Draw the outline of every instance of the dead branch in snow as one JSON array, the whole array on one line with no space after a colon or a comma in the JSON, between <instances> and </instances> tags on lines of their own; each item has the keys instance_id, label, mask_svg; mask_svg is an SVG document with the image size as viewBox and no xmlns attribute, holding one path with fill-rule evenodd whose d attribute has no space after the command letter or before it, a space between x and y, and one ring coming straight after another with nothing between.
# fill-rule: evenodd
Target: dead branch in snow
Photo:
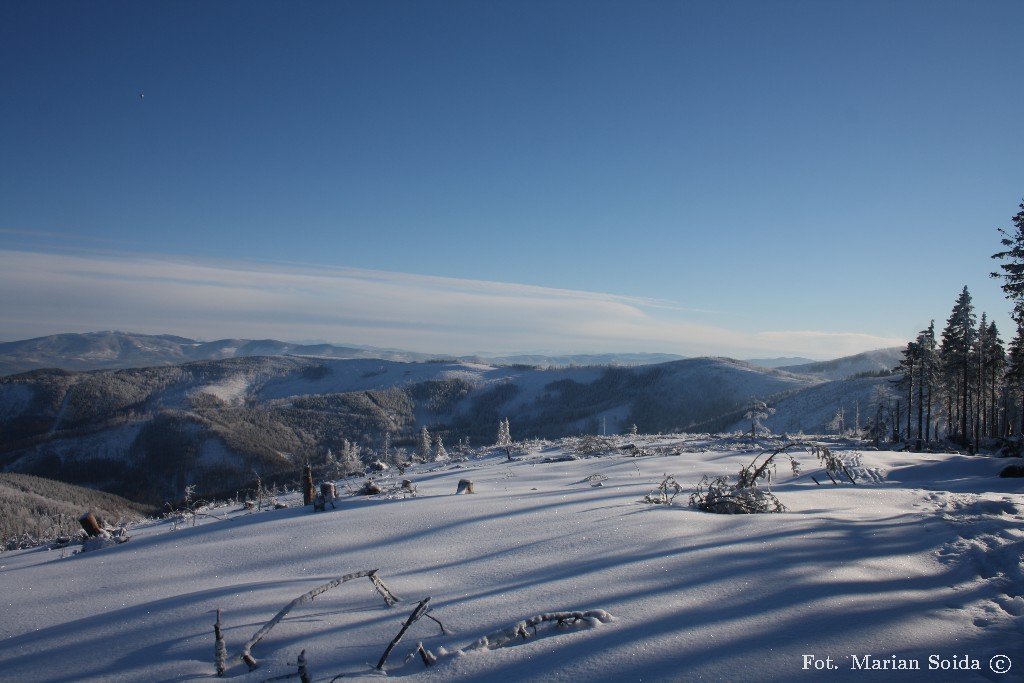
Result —
<instances>
[{"instance_id":1,"label":"dead branch in snow","mask_svg":"<svg viewBox=\"0 0 1024 683\"><path fill-rule=\"evenodd\" d=\"M380 570L374 570L368 574L368 575L374 587L384 600L386 604L390 607L394 606L394 604L401 601L401 599L393 594L391 590L387 587L379 577L377 573Z\"/></svg>"},{"instance_id":2,"label":"dead branch in snow","mask_svg":"<svg viewBox=\"0 0 1024 683\"><path fill-rule=\"evenodd\" d=\"M376 667L376 670L382 671L385 664L391 653L401 640L410 627L423 616L428 610L427 605L431 599L429 596L419 602L403 625L399 632L387 647Z\"/></svg>"},{"instance_id":3,"label":"dead branch in snow","mask_svg":"<svg viewBox=\"0 0 1024 683\"><path fill-rule=\"evenodd\" d=\"M398 600L377 576L378 569L355 572L342 576L318 587L300 596L289 603L253 635L245 645L240 655L240 659L246 663L251 671L259 666L258 662L251 654L251 649L276 625L295 607L309 601L330 589L356 578L369 577L373 585L384 598L388 606L392 606L394 601Z\"/></svg>"},{"instance_id":4,"label":"dead branch in snow","mask_svg":"<svg viewBox=\"0 0 1024 683\"><path fill-rule=\"evenodd\" d=\"M420 655L425 667L428 667L436 663L437 657L423 646L422 642L418 643L416 653Z\"/></svg>"},{"instance_id":5,"label":"dead branch in snow","mask_svg":"<svg viewBox=\"0 0 1024 683\"><path fill-rule=\"evenodd\" d=\"M682 486L676 481L672 475L665 474L663 480L655 491L651 491L643 500L650 504L657 504L672 505L675 497L680 494L683 490Z\"/></svg>"},{"instance_id":6,"label":"dead branch in snow","mask_svg":"<svg viewBox=\"0 0 1024 683\"><path fill-rule=\"evenodd\" d=\"M518 638L525 639L538 635L540 626L546 623L552 624L552 628L592 628L602 624L611 622L615 619L603 609L585 611L573 611L546 613L529 618L516 623L512 627L495 632L479 639L462 650L463 653L476 650L493 650L504 646Z\"/></svg>"},{"instance_id":7,"label":"dead branch in snow","mask_svg":"<svg viewBox=\"0 0 1024 683\"><path fill-rule=\"evenodd\" d=\"M227 656L226 647L221 626L221 609L216 609L216 621L214 625L215 643L215 664L218 677L223 677L226 670L226 660Z\"/></svg>"}]
</instances>

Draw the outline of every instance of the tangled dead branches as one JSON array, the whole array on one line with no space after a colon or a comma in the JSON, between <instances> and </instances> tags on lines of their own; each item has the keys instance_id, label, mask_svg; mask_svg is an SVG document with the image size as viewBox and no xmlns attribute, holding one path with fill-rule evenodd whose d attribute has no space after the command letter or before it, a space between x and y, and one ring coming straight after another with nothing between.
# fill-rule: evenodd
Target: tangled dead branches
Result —
<instances>
[{"instance_id":1,"label":"tangled dead branches","mask_svg":"<svg viewBox=\"0 0 1024 683\"><path fill-rule=\"evenodd\" d=\"M683 487L676 481L672 475L666 474L663 480L656 489L652 491L643 499L645 503L656 504L671 505L676 497L683 491Z\"/></svg>"},{"instance_id":2,"label":"tangled dead branches","mask_svg":"<svg viewBox=\"0 0 1024 683\"><path fill-rule=\"evenodd\" d=\"M705 475L690 498L689 503L691 507L703 511L724 514L743 514L783 512L787 509L777 497L768 490L754 486L744 487L737 484L730 484L727 477L721 476L711 480Z\"/></svg>"}]
</instances>

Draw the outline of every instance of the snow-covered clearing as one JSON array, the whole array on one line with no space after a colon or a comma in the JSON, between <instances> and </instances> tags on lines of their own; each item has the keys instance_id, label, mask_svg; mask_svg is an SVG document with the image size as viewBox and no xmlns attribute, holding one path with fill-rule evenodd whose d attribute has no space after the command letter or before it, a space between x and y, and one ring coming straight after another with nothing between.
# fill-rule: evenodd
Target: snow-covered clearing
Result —
<instances>
[{"instance_id":1,"label":"snow-covered clearing","mask_svg":"<svg viewBox=\"0 0 1024 683\"><path fill-rule=\"evenodd\" d=\"M714 515L688 509L685 490L670 507L641 502L668 473L690 488L705 474L733 476L761 450L747 445L686 437L640 437L636 444L670 454L634 457L621 452L571 461L545 462L564 453L553 444L507 462L503 452L448 466L417 465L392 480L412 479L416 497L342 497L334 510L315 514L291 493L287 509L248 513L230 505L175 531L167 521L140 526L127 544L72 556L59 550L16 551L0 555L0 679L16 681L185 681L214 679L214 618L220 608L229 658L226 678L254 683L296 671L295 662L304 649L312 681L381 679L374 666L419 601L429 596L432 618L416 621L388 659L386 676L419 681L794 681L1023 681L1024 578L1020 567L1024 538L1022 481L996 477L1006 460L950 455L862 451L843 453L860 483L832 486L809 455L797 452L805 473L795 479L781 462L773 491L790 510L782 514ZM378 568L381 580L403 600L389 609L365 577L343 584L292 610L251 650L261 667L252 672L237 658L246 642L291 600L343 574ZM547 612L605 610L613 620L589 618L570 628L539 628L536 636L506 640L516 623ZM430 669L412 654L418 642L440 658ZM460 478L473 479L476 494L454 496ZM921 667L899 672L855 668L871 664ZM488 635L491 649L473 643ZM1009 673L992 672L1009 661Z\"/></svg>"}]
</instances>

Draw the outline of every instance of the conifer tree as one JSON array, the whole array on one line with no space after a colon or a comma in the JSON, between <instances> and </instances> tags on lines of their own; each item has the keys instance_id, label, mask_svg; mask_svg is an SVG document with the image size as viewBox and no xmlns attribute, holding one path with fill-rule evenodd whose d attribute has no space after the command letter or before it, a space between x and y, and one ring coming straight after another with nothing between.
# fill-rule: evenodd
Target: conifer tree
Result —
<instances>
[{"instance_id":1,"label":"conifer tree","mask_svg":"<svg viewBox=\"0 0 1024 683\"><path fill-rule=\"evenodd\" d=\"M430 460L431 452L431 437L425 424L421 429L417 442L416 455L419 460L423 462L426 462Z\"/></svg>"},{"instance_id":2,"label":"conifer tree","mask_svg":"<svg viewBox=\"0 0 1024 683\"><path fill-rule=\"evenodd\" d=\"M443 443L442 437L438 434L435 438L434 455L434 460L439 462L448 460L449 456Z\"/></svg>"},{"instance_id":3,"label":"conifer tree","mask_svg":"<svg viewBox=\"0 0 1024 683\"><path fill-rule=\"evenodd\" d=\"M499 422L499 427L496 441L496 445L500 447L506 447L512 445L512 439L510 433L510 427L508 418L506 418Z\"/></svg>"},{"instance_id":4,"label":"conifer tree","mask_svg":"<svg viewBox=\"0 0 1024 683\"><path fill-rule=\"evenodd\" d=\"M1002 236L1001 243L1006 249L993 255L992 258L1004 261L999 267L1002 272L992 272L991 276L1003 280L1002 289L1013 305L1012 317L1018 325L1024 324L1024 201L1018 207L1022 210L1011 218L1014 228L1010 230L999 228L999 232Z\"/></svg>"},{"instance_id":5,"label":"conifer tree","mask_svg":"<svg viewBox=\"0 0 1024 683\"><path fill-rule=\"evenodd\" d=\"M906 426L905 439L909 441L911 434L911 425L916 378L915 374L918 370L919 344L915 341L910 341L903 352L903 357L898 368L903 376L895 383L898 388L906 392L907 399L906 404ZM920 425L917 433L920 437ZM901 416L897 416L898 421Z\"/></svg>"},{"instance_id":6,"label":"conifer tree","mask_svg":"<svg viewBox=\"0 0 1024 683\"><path fill-rule=\"evenodd\" d=\"M987 418L988 425L987 436L992 437L997 437L1001 435L999 414L1001 378L1004 374L1006 366L1006 351L1001 339L996 325L994 321L988 325L985 337L984 352L986 357L985 364L988 369L987 383L989 395L988 399L989 411Z\"/></svg>"},{"instance_id":7,"label":"conifer tree","mask_svg":"<svg viewBox=\"0 0 1024 683\"><path fill-rule=\"evenodd\" d=\"M970 382L972 371L972 360L976 331L976 321L972 299L965 285L943 330L940 351L940 360L948 398L947 406L950 428L956 428L961 439L966 440L968 435L969 415Z\"/></svg>"},{"instance_id":8,"label":"conifer tree","mask_svg":"<svg viewBox=\"0 0 1024 683\"><path fill-rule=\"evenodd\" d=\"M1011 433L1016 430L1018 434L1024 434L1024 324L1018 323L1017 333L1010 343L1008 355L1008 363L1005 375L1005 390L1008 399L1006 403L1008 410L1011 406L1016 413L1016 419L1007 414L1007 431Z\"/></svg>"},{"instance_id":9,"label":"conifer tree","mask_svg":"<svg viewBox=\"0 0 1024 683\"><path fill-rule=\"evenodd\" d=\"M924 429L924 444L930 444L931 438L931 424L934 386L938 378L938 365L937 346L934 329L934 320L931 320L929 327L919 333L916 341L918 357L918 398L917 451L922 449L922 426Z\"/></svg>"}]
</instances>

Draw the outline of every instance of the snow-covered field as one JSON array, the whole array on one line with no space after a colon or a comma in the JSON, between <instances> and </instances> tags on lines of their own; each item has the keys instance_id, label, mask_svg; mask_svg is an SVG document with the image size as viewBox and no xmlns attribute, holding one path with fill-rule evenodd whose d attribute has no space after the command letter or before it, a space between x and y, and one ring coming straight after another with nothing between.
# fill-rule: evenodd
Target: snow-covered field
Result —
<instances>
[{"instance_id":1,"label":"snow-covered field","mask_svg":"<svg viewBox=\"0 0 1024 683\"><path fill-rule=\"evenodd\" d=\"M417 465L384 484L413 480L417 496L341 497L336 508L313 514L294 493L282 498L290 508L250 513L236 505L218 508L177 529L167 520L134 528L130 543L85 553L40 549L0 554L0 679L14 681L189 681L214 679L214 619L219 608L229 657L226 679L256 682L296 672L296 659L304 650L311 681L379 680L382 675L420 681L928 681L1024 681L1024 575L1024 480L997 478L1005 459L841 449L859 484L831 485L808 452L796 452L805 472L796 478L782 462L772 490L790 510L782 514L714 515L687 508L688 489L670 506L642 502L667 474L691 488L705 475L734 474L763 449L740 441L665 436L633 440L655 455L634 458L624 451L570 461L543 462L563 454L567 443L540 445L509 463L502 451L450 465ZM252 673L237 657L248 640L291 600L344 574L372 569L402 601L389 608L366 577L344 583L293 609L251 651L261 666ZM541 628L528 639L491 637L486 648L471 645L545 612L604 610L612 620L589 617L568 628ZM414 622L380 674L375 664L419 601L429 596L432 617ZM413 653L418 642L439 658L429 669ZM461 478L474 481L474 495L454 495ZM866 669L871 666L920 666L900 671Z\"/></svg>"}]
</instances>

